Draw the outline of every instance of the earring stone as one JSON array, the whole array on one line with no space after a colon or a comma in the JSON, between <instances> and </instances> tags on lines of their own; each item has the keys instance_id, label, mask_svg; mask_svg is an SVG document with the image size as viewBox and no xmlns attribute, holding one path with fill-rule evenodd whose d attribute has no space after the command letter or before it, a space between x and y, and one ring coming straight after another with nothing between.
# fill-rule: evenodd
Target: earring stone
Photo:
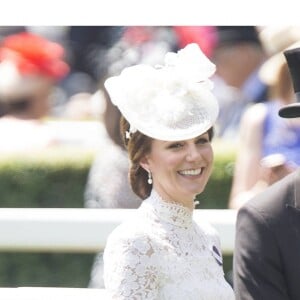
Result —
<instances>
[{"instance_id":1,"label":"earring stone","mask_svg":"<svg viewBox=\"0 0 300 300\"><path fill-rule=\"evenodd\" d=\"M150 171L148 171L148 180L147 181L150 186L153 182L152 179L152 175Z\"/></svg>"}]
</instances>

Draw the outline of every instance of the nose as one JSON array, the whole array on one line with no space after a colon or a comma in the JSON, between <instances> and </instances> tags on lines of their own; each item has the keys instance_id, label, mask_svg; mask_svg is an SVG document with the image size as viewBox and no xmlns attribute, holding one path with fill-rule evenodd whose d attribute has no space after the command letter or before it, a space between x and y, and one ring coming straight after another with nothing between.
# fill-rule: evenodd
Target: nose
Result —
<instances>
[{"instance_id":1,"label":"nose","mask_svg":"<svg viewBox=\"0 0 300 300\"><path fill-rule=\"evenodd\" d=\"M196 145L189 145L187 149L186 160L190 162L196 161L200 159L198 158L201 158L201 154L199 149L198 149Z\"/></svg>"}]
</instances>

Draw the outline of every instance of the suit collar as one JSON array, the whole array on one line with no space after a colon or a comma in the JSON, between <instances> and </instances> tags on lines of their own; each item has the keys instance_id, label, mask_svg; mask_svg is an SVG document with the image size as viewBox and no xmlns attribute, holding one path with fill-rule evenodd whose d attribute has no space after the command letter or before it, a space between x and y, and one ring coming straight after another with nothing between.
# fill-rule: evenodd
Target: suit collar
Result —
<instances>
[{"instance_id":1,"label":"suit collar","mask_svg":"<svg viewBox=\"0 0 300 300\"><path fill-rule=\"evenodd\" d=\"M294 184L294 204L295 208L300 209L300 167L296 172L295 177L296 175L296 177L293 184Z\"/></svg>"}]
</instances>

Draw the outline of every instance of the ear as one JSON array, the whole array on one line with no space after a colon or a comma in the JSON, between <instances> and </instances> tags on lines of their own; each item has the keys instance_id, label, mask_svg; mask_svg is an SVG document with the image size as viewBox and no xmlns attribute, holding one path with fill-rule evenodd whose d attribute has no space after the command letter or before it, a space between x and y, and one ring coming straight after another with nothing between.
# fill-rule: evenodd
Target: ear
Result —
<instances>
[{"instance_id":1,"label":"ear","mask_svg":"<svg viewBox=\"0 0 300 300\"><path fill-rule=\"evenodd\" d=\"M147 155L143 157L140 161L140 166L145 170L146 170L148 173L150 169L148 156Z\"/></svg>"}]
</instances>

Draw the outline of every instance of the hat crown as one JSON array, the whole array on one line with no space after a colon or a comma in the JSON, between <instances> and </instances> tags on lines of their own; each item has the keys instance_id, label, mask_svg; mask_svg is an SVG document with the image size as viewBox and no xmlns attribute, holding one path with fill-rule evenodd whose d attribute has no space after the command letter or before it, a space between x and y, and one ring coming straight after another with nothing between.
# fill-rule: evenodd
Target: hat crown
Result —
<instances>
[{"instance_id":1,"label":"hat crown","mask_svg":"<svg viewBox=\"0 0 300 300\"><path fill-rule=\"evenodd\" d=\"M284 51L284 55L286 59L291 76L295 93L296 95L297 103L290 104L283 107L279 110L279 114L281 117L288 118L295 118L300 117L300 47L292 49L290 49Z\"/></svg>"},{"instance_id":2,"label":"hat crown","mask_svg":"<svg viewBox=\"0 0 300 300\"><path fill-rule=\"evenodd\" d=\"M285 50L295 48L300 46L300 26L267 26L260 31L260 38L266 53L269 57L265 62L260 69L259 74L262 81L270 85L274 85L278 79L279 73L280 68L286 63L283 53Z\"/></svg>"},{"instance_id":3,"label":"hat crown","mask_svg":"<svg viewBox=\"0 0 300 300\"><path fill-rule=\"evenodd\" d=\"M266 52L269 57L283 51L291 46L300 40L300 26L268 26L261 30L259 34L260 39Z\"/></svg>"},{"instance_id":4,"label":"hat crown","mask_svg":"<svg viewBox=\"0 0 300 300\"><path fill-rule=\"evenodd\" d=\"M291 49L284 51L284 55L286 59L291 76L295 93L296 93L300 92L300 48L294 48L296 49ZM298 101L299 103L299 98Z\"/></svg>"},{"instance_id":5,"label":"hat crown","mask_svg":"<svg viewBox=\"0 0 300 300\"><path fill-rule=\"evenodd\" d=\"M165 140L182 140L192 138L205 132L212 126L216 119L218 114L218 104L211 91L212 87L212 82L208 79L215 73L215 66L203 53L197 44L190 44L176 53L168 52L165 56L165 64L162 66L136 65L124 69L119 76L115 76L107 79L105 85L113 103L118 107L131 126L146 135L156 139Z\"/></svg>"}]
</instances>

